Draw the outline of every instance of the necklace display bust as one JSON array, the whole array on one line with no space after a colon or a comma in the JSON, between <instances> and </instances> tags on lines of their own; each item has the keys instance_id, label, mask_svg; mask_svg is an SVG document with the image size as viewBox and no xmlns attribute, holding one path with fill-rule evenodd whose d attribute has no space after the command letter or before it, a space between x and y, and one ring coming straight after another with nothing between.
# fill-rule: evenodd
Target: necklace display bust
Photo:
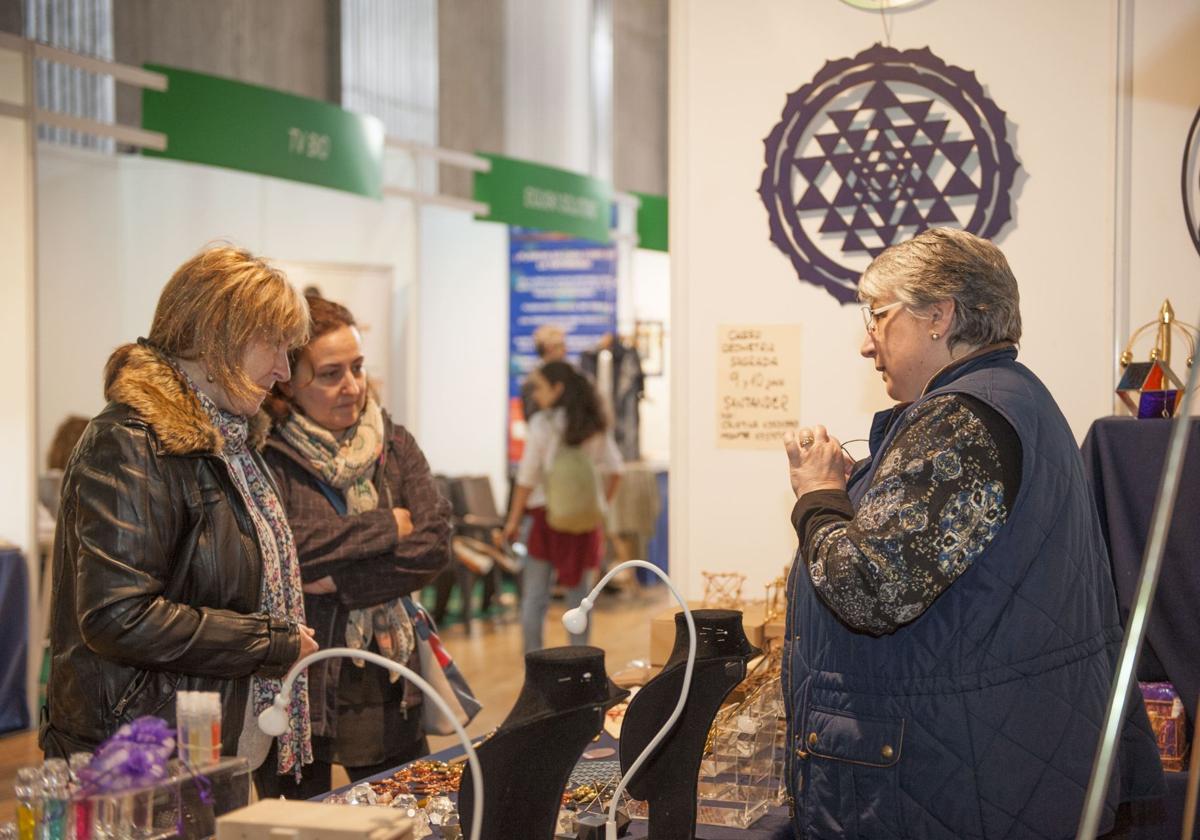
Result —
<instances>
[{"instance_id":1,"label":"necklace display bust","mask_svg":"<svg viewBox=\"0 0 1200 840\"><path fill-rule=\"evenodd\" d=\"M697 634L697 651L689 694L682 716L627 786L631 796L649 802L649 840L692 840L695 832L698 778L708 733L719 707L731 690L745 678L747 662L762 652L746 639L740 610L696 610L692 612ZM670 716L681 692L689 642L685 617L681 611L675 615L676 633L673 650L661 673L646 684L631 700L623 722L619 748L621 770L625 772Z\"/></svg>"},{"instance_id":2,"label":"necklace display bust","mask_svg":"<svg viewBox=\"0 0 1200 840\"><path fill-rule=\"evenodd\" d=\"M482 840L508 840L518 837L534 840L552 840L562 795L571 772L585 747L602 730L605 711L629 695L606 678L603 650L588 645L545 649L526 654L526 671L523 687L512 709L494 733L477 747L486 790ZM475 801L470 776L464 776L459 798L461 825L469 824Z\"/></svg>"}]
</instances>

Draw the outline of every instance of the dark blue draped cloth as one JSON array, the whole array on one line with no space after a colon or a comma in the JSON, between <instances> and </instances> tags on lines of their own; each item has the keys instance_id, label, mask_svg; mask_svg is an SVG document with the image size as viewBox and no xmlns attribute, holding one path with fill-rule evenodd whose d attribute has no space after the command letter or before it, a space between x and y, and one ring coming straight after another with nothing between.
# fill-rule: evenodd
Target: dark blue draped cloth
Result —
<instances>
[{"instance_id":1,"label":"dark blue draped cloth","mask_svg":"<svg viewBox=\"0 0 1200 840\"><path fill-rule=\"evenodd\" d=\"M26 667L29 626L27 569L24 557L20 551L11 547L0 547L0 734L29 729L30 720L26 697Z\"/></svg>"},{"instance_id":2,"label":"dark blue draped cloth","mask_svg":"<svg viewBox=\"0 0 1200 840\"><path fill-rule=\"evenodd\" d=\"M1170 427L1169 420L1110 417L1095 421L1083 443L1083 452L1111 559L1123 623L1132 606L1166 456ZM1138 675L1142 681L1169 680L1179 693L1190 721L1194 723L1200 683L1200 561L1200 419L1193 418L1180 485L1171 523L1160 578L1148 625Z\"/></svg>"}]
</instances>

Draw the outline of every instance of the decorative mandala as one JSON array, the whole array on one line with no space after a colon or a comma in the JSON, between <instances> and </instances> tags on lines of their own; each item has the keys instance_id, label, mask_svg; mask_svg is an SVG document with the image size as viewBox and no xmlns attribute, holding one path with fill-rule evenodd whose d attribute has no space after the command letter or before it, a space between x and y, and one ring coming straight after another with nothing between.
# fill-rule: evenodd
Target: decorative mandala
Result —
<instances>
[{"instance_id":1,"label":"decorative mandala","mask_svg":"<svg viewBox=\"0 0 1200 840\"><path fill-rule=\"evenodd\" d=\"M852 58L827 62L812 81L789 96L781 120L765 140L766 164L759 191L768 211L771 241L789 256L801 279L823 287L842 303L854 300L860 272L884 249L933 226L961 227L984 238L994 238L1012 217L1010 192L1019 163L1006 137L1005 114L985 94L974 73L948 65L928 49L901 51L877 44Z\"/></svg>"},{"instance_id":2,"label":"decorative mandala","mask_svg":"<svg viewBox=\"0 0 1200 840\"><path fill-rule=\"evenodd\" d=\"M1181 183L1185 217L1190 237L1198 252L1200 252L1200 110L1198 110L1191 126L1185 148Z\"/></svg>"}]
</instances>

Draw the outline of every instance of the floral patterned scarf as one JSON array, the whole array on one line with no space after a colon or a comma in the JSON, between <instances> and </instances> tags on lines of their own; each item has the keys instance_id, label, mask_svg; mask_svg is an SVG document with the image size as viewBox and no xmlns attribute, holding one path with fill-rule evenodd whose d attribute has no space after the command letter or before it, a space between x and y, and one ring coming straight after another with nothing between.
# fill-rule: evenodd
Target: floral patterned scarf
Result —
<instances>
[{"instance_id":1,"label":"floral patterned scarf","mask_svg":"<svg viewBox=\"0 0 1200 840\"><path fill-rule=\"evenodd\" d=\"M356 427L342 440L326 429L295 410L280 429L281 436L307 460L324 482L345 495L347 513L351 515L377 509L378 491L372 479L385 445L382 411L374 398L369 396ZM406 665L416 644L411 621L400 598L380 605L351 611L346 630L346 646L366 651L374 638L382 656ZM400 675L390 671L390 681L396 682ZM357 666L363 667L363 660L353 660Z\"/></svg>"},{"instance_id":2,"label":"floral patterned scarf","mask_svg":"<svg viewBox=\"0 0 1200 840\"><path fill-rule=\"evenodd\" d=\"M254 524L262 563L260 607L273 618L304 624L305 618L299 562L291 530L282 503L247 444L249 425L248 419L222 410L184 374L208 416L224 439L224 448L217 454L226 465ZM312 763L311 726L306 675L301 673L293 685L289 710L290 729L278 737L278 773L292 773L299 781L303 765ZM282 680L256 677L252 678L251 699L253 715L248 715L247 726L256 726L258 714L270 706L282 686ZM244 743L251 745L250 750L264 754L263 745L269 748L269 739L257 739L253 731L244 734L239 744L239 754ZM253 766L255 757L261 763L261 756L249 756Z\"/></svg>"}]
</instances>

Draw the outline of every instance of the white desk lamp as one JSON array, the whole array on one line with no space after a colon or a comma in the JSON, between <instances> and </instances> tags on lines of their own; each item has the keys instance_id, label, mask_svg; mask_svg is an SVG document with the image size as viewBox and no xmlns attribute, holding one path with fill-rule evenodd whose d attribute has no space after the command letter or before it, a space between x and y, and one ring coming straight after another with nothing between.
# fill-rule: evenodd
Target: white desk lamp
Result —
<instances>
[{"instance_id":1,"label":"white desk lamp","mask_svg":"<svg viewBox=\"0 0 1200 840\"><path fill-rule=\"evenodd\" d=\"M561 621L568 632L577 635L583 633L588 623L588 613L594 605L594 599L613 576L624 568L635 567L649 569L664 581L682 608L689 632L689 646L681 693L674 709L665 723L634 761L619 782L612 799L606 824L606 840L617 840L617 827L616 816L621 796L628 782L637 772L671 730L681 715L689 693L696 653L697 641L693 617L690 609L667 575L658 567L645 561L631 560L619 564L604 575L577 607L564 613Z\"/></svg>"},{"instance_id":2,"label":"white desk lamp","mask_svg":"<svg viewBox=\"0 0 1200 840\"><path fill-rule=\"evenodd\" d=\"M290 668L272 705L258 715L258 726L263 732L272 736L279 736L287 730L289 719L287 708L293 683L299 673L312 664L324 659L342 657L368 661L399 674L419 687L425 694L428 700L432 700L446 718L452 722L456 733L464 748L469 762L475 793L477 798L471 821L470 840L479 840L482 824L484 794L482 772L476 752L464 728L459 723L455 714L432 686L418 674L407 667L373 652L341 647L318 651L299 660Z\"/></svg>"}]
</instances>

